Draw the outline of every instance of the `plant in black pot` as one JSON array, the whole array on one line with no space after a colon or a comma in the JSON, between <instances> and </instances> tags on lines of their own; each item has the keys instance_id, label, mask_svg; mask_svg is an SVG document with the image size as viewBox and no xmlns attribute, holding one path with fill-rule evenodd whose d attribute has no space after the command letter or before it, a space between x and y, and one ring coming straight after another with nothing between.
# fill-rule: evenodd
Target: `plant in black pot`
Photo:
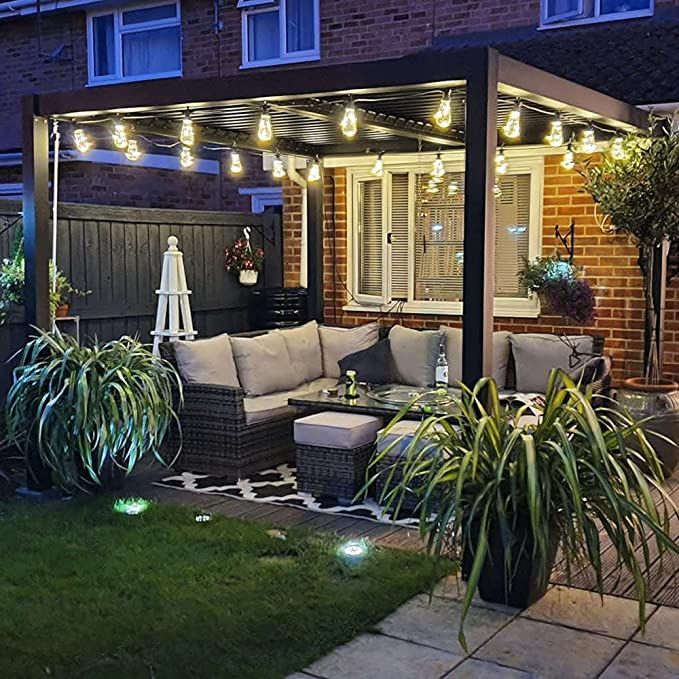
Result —
<instances>
[{"instance_id":1,"label":"plant in black pot","mask_svg":"<svg viewBox=\"0 0 679 679\"><path fill-rule=\"evenodd\" d=\"M55 332L42 332L24 348L6 404L7 438L26 455L29 472L42 477L34 480L38 486L47 484L49 475L54 483L69 492L78 489L90 490L115 484L131 471L142 457L153 454L161 463L160 448L168 428L177 418L173 405L173 388L181 395L181 382L173 366L149 351L136 339L125 337L103 344L95 342L88 346L80 346L74 338Z\"/></svg>"},{"instance_id":2,"label":"plant in black pot","mask_svg":"<svg viewBox=\"0 0 679 679\"><path fill-rule=\"evenodd\" d=\"M394 510L410 492L417 494L420 531L435 559L462 554L462 572L467 581L459 639L465 645L463 626L477 587L482 599L526 608L545 593L559 544L567 575L573 565L591 564L601 592L604 583L600 558L600 531L604 532L617 552L618 562L632 574L639 602L640 623L643 627L647 585L643 575L648 571L652 545L660 553L679 550L667 532L670 518L677 511L663 490L660 464L640 425L624 411L604 405L593 406L591 390L582 391L563 371L552 371L543 405L530 405L539 412L530 414L526 406L511 408L500 401L495 382L485 377L472 389L463 387L450 415L425 418L405 450L386 469L380 460L391 453L389 445L370 463L392 477L378 501ZM405 410L385 430L385 435L404 414ZM374 474L367 485L377 482L380 474ZM662 498L658 509L653 494Z\"/></svg>"}]
</instances>

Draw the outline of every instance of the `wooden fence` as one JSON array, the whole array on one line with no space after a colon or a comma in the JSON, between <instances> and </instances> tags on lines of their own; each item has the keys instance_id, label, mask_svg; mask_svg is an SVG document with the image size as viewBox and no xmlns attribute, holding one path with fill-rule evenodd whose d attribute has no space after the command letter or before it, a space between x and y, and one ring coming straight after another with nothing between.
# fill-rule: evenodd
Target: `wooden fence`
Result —
<instances>
[{"instance_id":1,"label":"wooden fence","mask_svg":"<svg viewBox=\"0 0 679 679\"><path fill-rule=\"evenodd\" d=\"M57 263L74 286L92 293L83 298L74 296L71 313L81 317L81 338L97 337L103 341L137 333L144 343L151 341L150 332L154 327L157 298L154 291L159 287L163 255L170 235L176 235L183 254L188 285L192 292L191 301L194 324L200 336L209 336L223 332L236 332L248 329L248 303L249 289L242 286L223 267L224 247L242 235L244 226L250 226L253 245L265 250L265 267L258 286L278 286L282 284L282 246L280 220L276 215L150 209L87 205L63 204L59 206ZM5 362L24 341L26 331L20 311L0 331L0 395L5 394L11 379L10 368ZM0 257L7 258L19 223L0 235ZM20 211L20 204L7 201L0 204L0 214L7 220Z\"/></svg>"}]
</instances>

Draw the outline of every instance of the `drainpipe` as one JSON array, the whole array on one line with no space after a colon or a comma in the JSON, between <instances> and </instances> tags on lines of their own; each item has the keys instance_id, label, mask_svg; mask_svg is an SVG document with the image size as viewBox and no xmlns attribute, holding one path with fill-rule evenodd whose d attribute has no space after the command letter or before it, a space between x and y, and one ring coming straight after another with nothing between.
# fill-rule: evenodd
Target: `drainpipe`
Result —
<instances>
[{"instance_id":1,"label":"drainpipe","mask_svg":"<svg viewBox=\"0 0 679 679\"><path fill-rule=\"evenodd\" d=\"M288 165L288 175L289 179L302 188L301 225L301 250L300 273L300 286L306 288L308 284L308 270L307 265L308 259L307 254L307 232L308 228L307 205L307 184L306 180L297 170L295 166L295 158L289 155L287 159Z\"/></svg>"}]
</instances>

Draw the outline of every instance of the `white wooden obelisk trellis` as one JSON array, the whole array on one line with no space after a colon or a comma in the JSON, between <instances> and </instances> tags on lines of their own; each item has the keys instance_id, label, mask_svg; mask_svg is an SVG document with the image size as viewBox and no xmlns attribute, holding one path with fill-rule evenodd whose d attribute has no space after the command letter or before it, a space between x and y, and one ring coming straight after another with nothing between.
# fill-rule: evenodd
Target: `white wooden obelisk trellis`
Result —
<instances>
[{"instance_id":1,"label":"white wooden obelisk trellis","mask_svg":"<svg viewBox=\"0 0 679 679\"><path fill-rule=\"evenodd\" d=\"M156 290L158 301L155 330L150 333L154 336L153 353L158 355L160 342L165 338L175 342L179 339L193 340L197 334L193 327L189 298L191 292L187 287L182 252L177 248L178 240L175 236L169 236L168 241L168 249L164 254L161 278L160 289Z\"/></svg>"}]
</instances>

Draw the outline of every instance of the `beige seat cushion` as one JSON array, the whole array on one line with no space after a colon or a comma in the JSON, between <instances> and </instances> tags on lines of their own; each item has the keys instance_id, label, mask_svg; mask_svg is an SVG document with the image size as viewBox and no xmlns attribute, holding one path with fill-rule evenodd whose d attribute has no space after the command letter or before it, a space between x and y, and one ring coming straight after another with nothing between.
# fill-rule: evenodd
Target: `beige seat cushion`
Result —
<instances>
[{"instance_id":1,"label":"beige seat cushion","mask_svg":"<svg viewBox=\"0 0 679 679\"><path fill-rule=\"evenodd\" d=\"M237 371L228 334L223 334L211 338L189 341L178 341L174 343L175 356L181 377L188 383L212 384L231 387L240 387Z\"/></svg>"},{"instance_id":2,"label":"beige seat cushion","mask_svg":"<svg viewBox=\"0 0 679 679\"><path fill-rule=\"evenodd\" d=\"M292 419L296 413L295 408L288 406L288 399L312 392L318 392L325 388L335 387L338 380L330 378L319 378L311 382L300 385L294 389L255 397L245 397L244 406L246 424L252 424L273 419L286 418Z\"/></svg>"},{"instance_id":3,"label":"beige seat cushion","mask_svg":"<svg viewBox=\"0 0 679 679\"><path fill-rule=\"evenodd\" d=\"M297 419L294 424L294 443L340 449L351 449L366 445L374 442L378 431L382 426L381 418L353 413L325 411Z\"/></svg>"},{"instance_id":4,"label":"beige seat cushion","mask_svg":"<svg viewBox=\"0 0 679 679\"><path fill-rule=\"evenodd\" d=\"M422 331L395 325L390 330L389 337L393 366L394 381L400 384L422 387L434 386L436 362L443 335L437 331Z\"/></svg>"},{"instance_id":5,"label":"beige seat cushion","mask_svg":"<svg viewBox=\"0 0 679 679\"><path fill-rule=\"evenodd\" d=\"M274 332L259 336L246 338L240 337L231 337L231 345L240 383L248 396L253 397L292 389L300 384L299 376L295 374L285 340L281 333Z\"/></svg>"},{"instance_id":6,"label":"beige seat cushion","mask_svg":"<svg viewBox=\"0 0 679 679\"><path fill-rule=\"evenodd\" d=\"M317 321L312 321L302 326L278 331L284 338L292 364L293 371L298 377L299 384L311 381L318 378L323 374L322 356Z\"/></svg>"},{"instance_id":7,"label":"beige seat cushion","mask_svg":"<svg viewBox=\"0 0 679 679\"><path fill-rule=\"evenodd\" d=\"M320 325L318 328L322 354L323 377L339 379L340 375L338 361L348 355L370 347L377 343L379 336L378 324L374 322L354 328L338 328Z\"/></svg>"}]
</instances>

